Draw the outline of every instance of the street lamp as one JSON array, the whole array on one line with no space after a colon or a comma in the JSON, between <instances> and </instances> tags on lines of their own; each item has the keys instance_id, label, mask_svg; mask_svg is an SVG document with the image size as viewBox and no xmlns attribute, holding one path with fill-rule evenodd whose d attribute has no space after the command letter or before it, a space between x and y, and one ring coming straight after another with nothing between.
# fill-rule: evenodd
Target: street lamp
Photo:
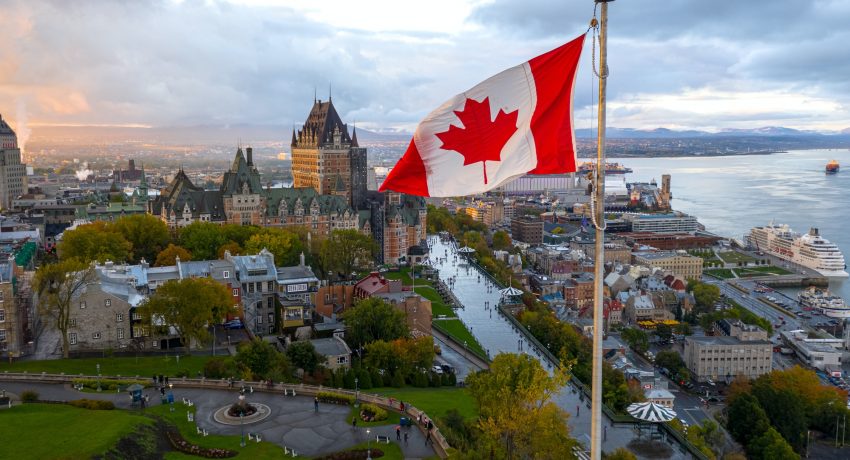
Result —
<instances>
[{"instance_id":1,"label":"street lamp","mask_svg":"<svg viewBox=\"0 0 850 460\"><path fill-rule=\"evenodd\" d=\"M96 364L97 376L97 392L101 392L101 386L100 379L101 375L100 368L100 363Z\"/></svg>"},{"instance_id":2,"label":"street lamp","mask_svg":"<svg viewBox=\"0 0 850 460\"><path fill-rule=\"evenodd\" d=\"M371 442L370 435L370 429L367 428L366 432L367 434L367 460L373 460L371 459L371 455L370 440Z\"/></svg>"},{"instance_id":3,"label":"street lamp","mask_svg":"<svg viewBox=\"0 0 850 460\"><path fill-rule=\"evenodd\" d=\"M173 388L173 384L169 383L169 392L170 408L170 412L174 412L174 405Z\"/></svg>"},{"instance_id":4,"label":"street lamp","mask_svg":"<svg viewBox=\"0 0 850 460\"><path fill-rule=\"evenodd\" d=\"M359 380L356 376L355 379L355 400L354 407L359 407Z\"/></svg>"}]
</instances>

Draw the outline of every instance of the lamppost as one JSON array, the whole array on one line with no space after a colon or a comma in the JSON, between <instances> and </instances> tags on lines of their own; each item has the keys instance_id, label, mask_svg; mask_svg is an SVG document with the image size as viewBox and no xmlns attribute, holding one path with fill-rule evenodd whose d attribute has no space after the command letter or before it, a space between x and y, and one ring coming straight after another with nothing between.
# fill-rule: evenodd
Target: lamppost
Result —
<instances>
[{"instance_id":1,"label":"lamppost","mask_svg":"<svg viewBox=\"0 0 850 460\"><path fill-rule=\"evenodd\" d=\"M100 363L96 364L97 376L97 392L101 392L101 385L100 380L101 376L100 367Z\"/></svg>"},{"instance_id":2,"label":"lamppost","mask_svg":"<svg viewBox=\"0 0 850 460\"><path fill-rule=\"evenodd\" d=\"M356 376L355 379L355 400L354 407L359 407L359 380Z\"/></svg>"},{"instance_id":3,"label":"lamppost","mask_svg":"<svg viewBox=\"0 0 850 460\"><path fill-rule=\"evenodd\" d=\"M467 358L468 358L467 356L468 352L468 348L467 341L464 341L464 346L465 350L464 357Z\"/></svg>"},{"instance_id":4,"label":"lamppost","mask_svg":"<svg viewBox=\"0 0 850 460\"><path fill-rule=\"evenodd\" d=\"M170 402L170 412L174 412L174 405L173 388L173 384L169 383L169 396L168 398Z\"/></svg>"},{"instance_id":5,"label":"lamppost","mask_svg":"<svg viewBox=\"0 0 850 460\"><path fill-rule=\"evenodd\" d=\"M370 440L371 442L370 435L370 429L367 428L366 432L367 436L367 460L373 460L371 459L371 455Z\"/></svg>"},{"instance_id":6,"label":"lamppost","mask_svg":"<svg viewBox=\"0 0 850 460\"><path fill-rule=\"evenodd\" d=\"M244 434L244 429L243 420L244 412L241 408L240 411L239 415L240 419L240 426L241 434L240 447L245 447L246 445Z\"/></svg>"}]
</instances>

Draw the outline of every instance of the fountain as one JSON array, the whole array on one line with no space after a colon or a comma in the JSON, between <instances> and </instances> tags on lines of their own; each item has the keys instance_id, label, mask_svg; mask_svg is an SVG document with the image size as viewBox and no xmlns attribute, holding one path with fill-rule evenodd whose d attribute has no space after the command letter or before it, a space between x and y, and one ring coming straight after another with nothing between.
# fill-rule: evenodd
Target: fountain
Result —
<instances>
[{"instance_id":1,"label":"fountain","mask_svg":"<svg viewBox=\"0 0 850 460\"><path fill-rule=\"evenodd\" d=\"M269 406L258 402L249 403L246 399L246 388L244 387L240 390L237 402L219 409L215 412L213 417L216 422L227 425L237 425L254 423L263 420L268 417L271 413Z\"/></svg>"}]
</instances>

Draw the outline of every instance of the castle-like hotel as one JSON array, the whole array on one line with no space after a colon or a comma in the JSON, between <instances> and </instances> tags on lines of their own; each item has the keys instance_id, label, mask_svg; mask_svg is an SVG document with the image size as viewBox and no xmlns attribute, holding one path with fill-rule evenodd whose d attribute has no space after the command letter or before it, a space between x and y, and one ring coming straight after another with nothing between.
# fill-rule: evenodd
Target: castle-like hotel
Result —
<instances>
[{"instance_id":1,"label":"castle-like hotel","mask_svg":"<svg viewBox=\"0 0 850 460\"><path fill-rule=\"evenodd\" d=\"M421 256L425 250L426 226L426 208L423 198L391 192L383 193L366 190L367 174L366 149L358 146L356 130L349 136L347 125L342 122L331 101L316 100L306 121L300 130L293 130L291 143L293 188L264 188L258 171L253 161L251 148L238 149L231 167L225 174L219 190L206 190L193 184L182 169L160 195L148 202L148 212L159 217L172 229L177 229L198 221L276 227L304 226L320 238L326 236L336 229L355 229L373 236L379 247L378 262L388 264L404 263Z\"/></svg>"}]
</instances>

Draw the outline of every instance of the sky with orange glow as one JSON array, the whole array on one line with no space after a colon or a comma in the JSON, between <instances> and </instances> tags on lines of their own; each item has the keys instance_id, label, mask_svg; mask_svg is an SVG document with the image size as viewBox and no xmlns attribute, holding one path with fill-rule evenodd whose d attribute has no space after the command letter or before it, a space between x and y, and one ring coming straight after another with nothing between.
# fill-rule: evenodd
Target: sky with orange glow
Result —
<instances>
[{"instance_id":1,"label":"sky with orange glow","mask_svg":"<svg viewBox=\"0 0 850 460\"><path fill-rule=\"evenodd\" d=\"M158 126L221 124L258 124L290 126L303 122L315 92L325 100L331 86L334 102L345 121L373 129L412 130L421 118L451 96L508 67L513 66L584 33L594 10L592 0L434 0L427 2L365 0L361 1L257 0L46 1L0 0L0 114L20 130L42 125L103 125ZM609 125L625 128L717 129L777 126L826 131L850 129L850 21L850 0L776 0L769 2L744 2L733 0L622 0L611 3L609 26ZM594 112L588 39L575 91L576 126L589 128Z\"/></svg>"}]
</instances>

